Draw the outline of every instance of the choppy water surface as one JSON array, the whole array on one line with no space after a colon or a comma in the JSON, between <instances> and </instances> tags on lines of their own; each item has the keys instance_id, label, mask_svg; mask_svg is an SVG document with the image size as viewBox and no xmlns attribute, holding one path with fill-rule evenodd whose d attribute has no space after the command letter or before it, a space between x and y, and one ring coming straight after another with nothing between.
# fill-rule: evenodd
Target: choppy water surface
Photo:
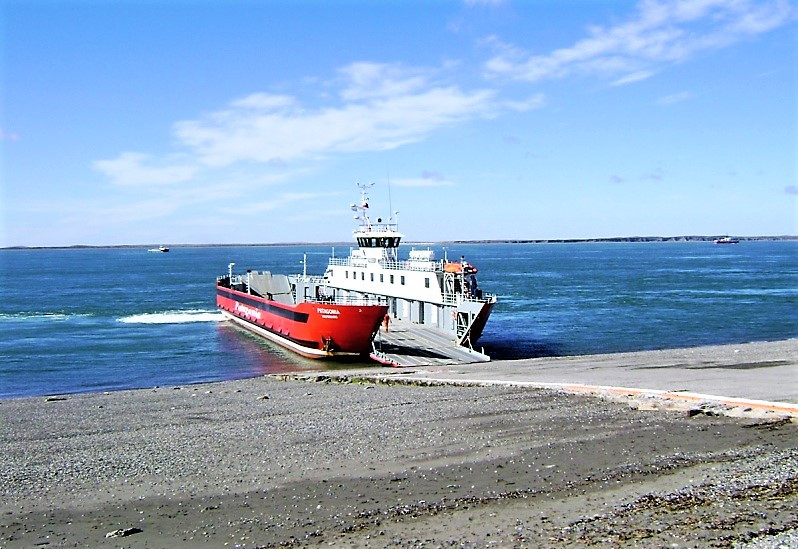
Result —
<instances>
[{"instance_id":1,"label":"choppy water surface","mask_svg":"<svg viewBox=\"0 0 798 549\"><path fill-rule=\"evenodd\" d=\"M229 261L236 261L237 267L288 273L301 272L303 253L307 253L308 272L323 273L331 248L317 246L174 248L167 254L152 254L143 249L0 250L0 397L136 388L248 377L264 373L315 368L320 364L295 356L228 325L215 310L214 278L226 272ZM450 245L445 249L450 259L463 256L478 267L480 288L499 295L499 302L479 344L496 359L629 351L798 337L798 242L748 242L727 246L697 243L518 244ZM339 247L335 254L346 255L349 248ZM432 246L442 258L442 247Z\"/></svg>"}]
</instances>

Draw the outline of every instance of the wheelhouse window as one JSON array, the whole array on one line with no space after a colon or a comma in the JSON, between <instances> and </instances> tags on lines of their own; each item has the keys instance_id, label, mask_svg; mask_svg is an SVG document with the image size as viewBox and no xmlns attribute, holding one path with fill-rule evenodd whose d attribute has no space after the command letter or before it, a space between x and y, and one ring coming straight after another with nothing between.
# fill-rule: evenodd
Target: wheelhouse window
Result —
<instances>
[{"instance_id":1,"label":"wheelhouse window","mask_svg":"<svg viewBox=\"0 0 798 549\"><path fill-rule=\"evenodd\" d=\"M426 277L425 280L425 288L429 288L430 286L430 281L429 277Z\"/></svg>"},{"instance_id":2,"label":"wheelhouse window","mask_svg":"<svg viewBox=\"0 0 798 549\"><path fill-rule=\"evenodd\" d=\"M401 239L401 237L358 237L357 240L358 246L362 248L394 248L398 247Z\"/></svg>"}]
</instances>

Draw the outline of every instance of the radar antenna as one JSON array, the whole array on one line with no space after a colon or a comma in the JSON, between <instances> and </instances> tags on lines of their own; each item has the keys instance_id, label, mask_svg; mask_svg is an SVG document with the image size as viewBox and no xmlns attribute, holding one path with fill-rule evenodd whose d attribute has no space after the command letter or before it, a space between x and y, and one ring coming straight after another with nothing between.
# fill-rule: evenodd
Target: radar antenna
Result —
<instances>
[{"instance_id":1,"label":"radar antenna","mask_svg":"<svg viewBox=\"0 0 798 549\"><path fill-rule=\"evenodd\" d=\"M375 182L367 183L362 183L356 182L356 184L361 190L361 199L359 205L353 204L351 206L352 211L357 212L355 218L360 220L362 224L370 227L371 224L367 214L369 207L367 190L373 186Z\"/></svg>"}]
</instances>

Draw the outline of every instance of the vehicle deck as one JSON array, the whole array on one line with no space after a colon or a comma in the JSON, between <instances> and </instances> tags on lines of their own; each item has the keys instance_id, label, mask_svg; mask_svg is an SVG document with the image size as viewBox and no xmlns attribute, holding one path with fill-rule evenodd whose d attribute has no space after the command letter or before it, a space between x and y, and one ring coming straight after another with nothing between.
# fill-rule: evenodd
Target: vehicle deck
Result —
<instances>
[{"instance_id":1,"label":"vehicle deck","mask_svg":"<svg viewBox=\"0 0 798 549\"><path fill-rule=\"evenodd\" d=\"M490 361L489 357L481 353L456 344L448 335L433 328L396 319L392 319L387 333L383 325L374 340L374 345L379 354L379 361L398 367L410 367L431 365L464 364Z\"/></svg>"}]
</instances>

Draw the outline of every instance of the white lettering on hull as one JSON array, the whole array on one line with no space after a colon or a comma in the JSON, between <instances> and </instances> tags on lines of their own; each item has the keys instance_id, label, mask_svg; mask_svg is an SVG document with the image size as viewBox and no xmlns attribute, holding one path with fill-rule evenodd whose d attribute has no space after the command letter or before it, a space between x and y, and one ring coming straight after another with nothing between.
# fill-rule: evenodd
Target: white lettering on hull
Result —
<instances>
[{"instance_id":1,"label":"white lettering on hull","mask_svg":"<svg viewBox=\"0 0 798 549\"><path fill-rule=\"evenodd\" d=\"M317 311L321 316L322 318L327 319L337 319L340 314L340 310L336 309L317 307Z\"/></svg>"},{"instance_id":2,"label":"white lettering on hull","mask_svg":"<svg viewBox=\"0 0 798 549\"><path fill-rule=\"evenodd\" d=\"M235 303L234 312L239 313L248 318L253 318L261 321L261 311L245 305L241 304L236 301Z\"/></svg>"}]
</instances>

